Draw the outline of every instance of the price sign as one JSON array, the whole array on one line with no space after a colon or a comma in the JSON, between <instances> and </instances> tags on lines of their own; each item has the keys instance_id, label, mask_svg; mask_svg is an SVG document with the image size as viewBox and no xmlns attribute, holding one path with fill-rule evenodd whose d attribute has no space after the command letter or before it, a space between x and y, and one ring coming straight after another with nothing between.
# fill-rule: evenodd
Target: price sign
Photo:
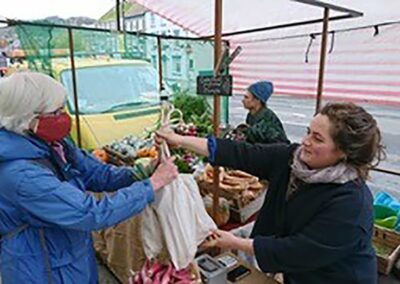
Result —
<instances>
[{"instance_id":1,"label":"price sign","mask_svg":"<svg viewBox=\"0 0 400 284\"><path fill-rule=\"evenodd\" d=\"M210 95L231 96L232 94L232 76L230 75L223 75L219 76L198 76L197 79L197 94L202 95Z\"/></svg>"}]
</instances>

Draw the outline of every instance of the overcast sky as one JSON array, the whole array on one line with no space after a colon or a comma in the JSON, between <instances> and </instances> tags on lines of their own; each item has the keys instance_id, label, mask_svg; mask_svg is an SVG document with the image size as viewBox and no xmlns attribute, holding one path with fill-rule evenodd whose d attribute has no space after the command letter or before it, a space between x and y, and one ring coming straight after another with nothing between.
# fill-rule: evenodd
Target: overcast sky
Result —
<instances>
[{"instance_id":1,"label":"overcast sky","mask_svg":"<svg viewBox=\"0 0 400 284\"><path fill-rule=\"evenodd\" d=\"M44 18L50 16L58 16L63 18L67 18L73 16L85 16L97 19L107 12L116 2L115 0L0 0L0 16L3 17L14 19L28 20Z\"/></svg>"}]
</instances>

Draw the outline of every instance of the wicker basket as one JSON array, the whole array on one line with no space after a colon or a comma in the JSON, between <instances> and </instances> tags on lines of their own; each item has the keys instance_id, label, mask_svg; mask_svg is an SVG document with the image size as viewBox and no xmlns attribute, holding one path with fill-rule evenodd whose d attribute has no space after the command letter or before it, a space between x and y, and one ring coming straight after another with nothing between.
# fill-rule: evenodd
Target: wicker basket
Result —
<instances>
[{"instance_id":1,"label":"wicker basket","mask_svg":"<svg viewBox=\"0 0 400 284\"><path fill-rule=\"evenodd\" d=\"M378 269L379 272L388 275L391 271L392 268L400 253L400 234L394 231L375 225L374 228L374 235L373 237L374 247L386 250L389 253L381 253L377 251Z\"/></svg>"}]
</instances>

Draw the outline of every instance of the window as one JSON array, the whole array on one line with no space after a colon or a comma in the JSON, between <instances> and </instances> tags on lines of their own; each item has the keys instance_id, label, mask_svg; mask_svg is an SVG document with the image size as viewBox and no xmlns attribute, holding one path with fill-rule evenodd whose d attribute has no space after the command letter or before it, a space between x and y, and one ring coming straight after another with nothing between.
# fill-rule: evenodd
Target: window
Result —
<instances>
[{"instance_id":1,"label":"window","mask_svg":"<svg viewBox=\"0 0 400 284\"><path fill-rule=\"evenodd\" d=\"M179 56L173 56L172 61L173 59L173 72L178 73L180 74L181 72L181 57Z\"/></svg>"},{"instance_id":2,"label":"window","mask_svg":"<svg viewBox=\"0 0 400 284\"><path fill-rule=\"evenodd\" d=\"M189 61L189 69L194 69L194 61L195 60L191 59Z\"/></svg>"},{"instance_id":3,"label":"window","mask_svg":"<svg viewBox=\"0 0 400 284\"><path fill-rule=\"evenodd\" d=\"M76 71L79 81L78 87L80 111L83 113L98 113L129 108L135 106L158 103L158 95L157 74L155 69L149 66L128 64L129 65L120 65L92 67L77 69ZM67 88L69 102L73 102L72 81L72 75L70 71L63 71L61 74L61 82Z\"/></svg>"},{"instance_id":4,"label":"window","mask_svg":"<svg viewBox=\"0 0 400 284\"><path fill-rule=\"evenodd\" d=\"M181 42L180 40L175 40L174 43L175 48L180 48Z\"/></svg>"}]
</instances>

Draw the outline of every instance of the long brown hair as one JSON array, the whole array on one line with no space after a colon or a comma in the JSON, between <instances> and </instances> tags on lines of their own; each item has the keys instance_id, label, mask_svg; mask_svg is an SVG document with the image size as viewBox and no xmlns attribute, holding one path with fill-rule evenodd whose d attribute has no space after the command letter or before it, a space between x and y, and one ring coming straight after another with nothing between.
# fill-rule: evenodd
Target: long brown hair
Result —
<instances>
[{"instance_id":1,"label":"long brown hair","mask_svg":"<svg viewBox=\"0 0 400 284\"><path fill-rule=\"evenodd\" d=\"M375 119L363 108L352 103L327 103L319 113L327 116L332 124L330 131L331 136L337 148L343 152L346 156L345 160L349 165L354 167L358 172L361 178L365 180L368 178L369 170L378 165L380 161L386 157L382 143L382 138L380 130Z\"/></svg>"}]
</instances>

